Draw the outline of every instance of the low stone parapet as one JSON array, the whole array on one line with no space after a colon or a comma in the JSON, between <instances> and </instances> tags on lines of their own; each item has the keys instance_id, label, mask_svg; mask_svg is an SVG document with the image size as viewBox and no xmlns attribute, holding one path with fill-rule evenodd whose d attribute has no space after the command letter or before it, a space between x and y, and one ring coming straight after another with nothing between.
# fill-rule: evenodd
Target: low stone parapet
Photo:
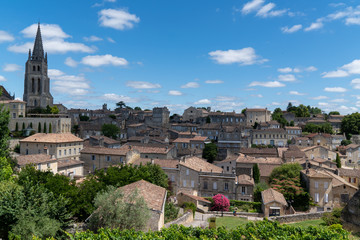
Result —
<instances>
[{"instance_id":1,"label":"low stone parapet","mask_svg":"<svg viewBox=\"0 0 360 240\"><path fill-rule=\"evenodd\" d=\"M267 218L271 221L277 221L281 223L288 223L304 221L306 220L319 219L322 217L325 212L317 212L315 213L308 213L294 214L281 216L271 217Z\"/></svg>"},{"instance_id":2,"label":"low stone parapet","mask_svg":"<svg viewBox=\"0 0 360 240\"><path fill-rule=\"evenodd\" d=\"M188 212L185 213L185 214L178 218L172 221L165 224L164 227L167 228L174 224L181 225L192 222L193 220L193 213L188 211Z\"/></svg>"}]
</instances>

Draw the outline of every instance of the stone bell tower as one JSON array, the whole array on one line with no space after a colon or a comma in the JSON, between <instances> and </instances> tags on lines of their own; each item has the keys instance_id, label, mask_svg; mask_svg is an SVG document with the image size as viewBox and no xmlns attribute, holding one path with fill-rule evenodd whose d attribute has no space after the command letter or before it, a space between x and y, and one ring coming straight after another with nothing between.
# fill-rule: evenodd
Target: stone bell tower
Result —
<instances>
[{"instance_id":1,"label":"stone bell tower","mask_svg":"<svg viewBox=\"0 0 360 240\"><path fill-rule=\"evenodd\" d=\"M47 53L44 53L40 27L40 23L39 22L36 37L32 54L30 48L28 59L26 63L25 69L24 90L23 100L27 103L27 109L41 108L45 108L48 106L46 105L53 106L53 98L50 92L50 80L48 76Z\"/></svg>"}]
</instances>

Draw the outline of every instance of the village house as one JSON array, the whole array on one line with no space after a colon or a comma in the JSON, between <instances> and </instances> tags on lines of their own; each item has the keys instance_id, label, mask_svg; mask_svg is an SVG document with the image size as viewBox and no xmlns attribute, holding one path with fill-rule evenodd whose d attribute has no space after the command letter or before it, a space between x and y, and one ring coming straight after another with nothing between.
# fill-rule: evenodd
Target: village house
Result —
<instances>
[{"instance_id":1,"label":"village house","mask_svg":"<svg viewBox=\"0 0 360 240\"><path fill-rule=\"evenodd\" d=\"M345 148L347 159L345 165L349 167L358 167L360 164L360 145L354 144L350 144L345 147Z\"/></svg>"},{"instance_id":2,"label":"village house","mask_svg":"<svg viewBox=\"0 0 360 240\"><path fill-rule=\"evenodd\" d=\"M319 158L328 160L335 160L336 158L336 152L329 149L329 148L319 145L314 145L316 146L307 147L300 150L303 151L309 159Z\"/></svg>"},{"instance_id":3,"label":"village house","mask_svg":"<svg viewBox=\"0 0 360 240\"><path fill-rule=\"evenodd\" d=\"M307 137L312 140L313 144L314 145L318 146L322 146L330 148L332 147L332 138L330 134L324 133L313 133L306 136Z\"/></svg>"},{"instance_id":4,"label":"village house","mask_svg":"<svg viewBox=\"0 0 360 240\"><path fill-rule=\"evenodd\" d=\"M290 140L294 138L298 137L302 135L302 128L298 127L286 126L285 129L286 133L287 131L287 136L288 140Z\"/></svg>"},{"instance_id":5,"label":"village house","mask_svg":"<svg viewBox=\"0 0 360 240\"><path fill-rule=\"evenodd\" d=\"M244 125L246 121L245 115L240 113L230 112L211 112L208 114L208 118L210 118L210 123L220 123L223 125L233 125L235 126Z\"/></svg>"},{"instance_id":6,"label":"village house","mask_svg":"<svg viewBox=\"0 0 360 240\"><path fill-rule=\"evenodd\" d=\"M245 112L244 113L246 117L246 124L250 126L254 125L256 121L258 123L259 123L271 121L271 113L267 108L263 109L254 109L246 108Z\"/></svg>"},{"instance_id":7,"label":"village house","mask_svg":"<svg viewBox=\"0 0 360 240\"><path fill-rule=\"evenodd\" d=\"M280 123L279 123L275 120L274 120L267 122L263 122L258 125L258 129L260 130L271 129L279 129L280 127Z\"/></svg>"},{"instance_id":8,"label":"village house","mask_svg":"<svg viewBox=\"0 0 360 240\"><path fill-rule=\"evenodd\" d=\"M202 136L196 135L191 138L181 138L181 137L176 139L172 142L175 147L176 147L178 156L191 155L202 155L203 149L204 149L206 144L210 142L208 138Z\"/></svg>"},{"instance_id":9,"label":"village house","mask_svg":"<svg viewBox=\"0 0 360 240\"><path fill-rule=\"evenodd\" d=\"M182 116L182 120L185 122L196 122L198 118L205 117L207 117L210 109L197 108L193 107L188 107L190 108L185 109L183 114Z\"/></svg>"},{"instance_id":10,"label":"village house","mask_svg":"<svg viewBox=\"0 0 360 240\"><path fill-rule=\"evenodd\" d=\"M211 202L202 197L197 196L188 194L187 193L179 192L176 196L177 201L179 206L183 206L185 202L186 203L189 202L194 203L197 209L197 211L205 212L209 211L209 207L211 206Z\"/></svg>"},{"instance_id":11,"label":"village house","mask_svg":"<svg viewBox=\"0 0 360 240\"><path fill-rule=\"evenodd\" d=\"M42 154L47 154L53 156L57 159L75 159L79 160L80 152L83 148L83 140L70 133L37 133L19 141L20 143L20 154L23 155Z\"/></svg>"},{"instance_id":12,"label":"village house","mask_svg":"<svg viewBox=\"0 0 360 240\"><path fill-rule=\"evenodd\" d=\"M253 197L255 184L254 181L254 179L248 175L244 174L236 176L236 180L235 187L236 187L235 192L235 198L236 200L247 201L253 201L254 199L254 195Z\"/></svg>"},{"instance_id":13,"label":"village house","mask_svg":"<svg viewBox=\"0 0 360 240\"><path fill-rule=\"evenodd\" d=\"M253 130L251 133L251 144L260 145L268 145L282 147L286 146L288 138L287 137L287 132L283 129L267 129L263 130Z\"/></svg>"},{"instance_id":14,"label":"village house","mask_svg":"<svg viewBox=\"0 0 360 240\"><path fill-rule=\"evenodd\" d=\"M248 139L242 136L240 127L234 126L222 126L219 132L219 135L217 143L216 142L218 149L218 159L224 159L226 158L228 154L231 154L238 153L241 147L247 147L248 143L247 144Z\"/></svg>"},{"instance_id":15,"label":"village house","mask_svg":"<svg viewBox=\"0 0 360 240\"><path fill-rule=\"evenodd\" d=\"M26 102L19 100L0 100L0 104L3 105L4 105L5 108L9 110L10 118L11 119L13 119L25 117L26 109ZM10 128L11 130L13 129L11 128Z\"/></svg>"},{"instance_id":16,"label":"village house","mask_svg":"<svg viewBox=\"0 0 360 240\"><path fill-rule=\"evenodd\" d=\"M297 146L300 148L308 147L313 145L313 140L307 137L303 137L299 136L297 137L295 137L291 139L291 143L289 144Z\"/></svg>"},{"instance_id":17,"label":"village house","mask_svg":"<svg viewBox=\"0 0 360 240\"><path fill-rule=\"evenodd\" d=\"M141 159L142 158L159 159L173 159L177 157L177 150L175 146L174 145L154 144L152 143L146 144L131 142L133 143L127 143L123 145L118 149L126 151L132 150L137 150L140 154Z\"/></svg>"},{"instance_id":18,"label":"village house","mask_svg":"<svg viewBox=\"0 0 360 240\"><path fill-rule=\"evenodd\" d=\"M92 146L97 146L109 148L120 148L121 145L119 141L113 139L105 136L91 136L89 139L89 145Z\"/></svg>"},{"instance_id":19,"label":"village house","mask_svg":"<svg viewBox=\"0 0 360 240\"><path fill-rule=\"evenodd\" d=\"M263 212L265 217L278 216L280 216L285 215L285 211L288 204L287 203L283 195L279 192L271 188L268 189L261 192L262 202L262 210Z\"/></svg>"},{"instance_id":20,"label":"village house","mask_svg":"<svg viewBox=\"0 0 360 240\"><path fill-rule=\"evenodd\" d=\"M197 128L197 133L204 137L208 137L211 140L217 141L219 136L220 124L218 123L208 123L203 125L202 125Z\"/></svg>"},{"instance_id":21,"label":"village house","mask_svg":"<svg viewBox=\"0 0 360 240\"><path fill-rule=\"evenodd\" d=\"M278 157L253 157L240 154L236 160L236 167L235 171L237 176L244 174L249 175L247 176L253 177L253 168L255 164L258 164L259 168L263 164L276 166L280 166L282 163L282 159ZM216 165L220 166L221 162Z\"/></svg>"},{"instance_id":22,"label":"village house","mask_svg":"<svg viewBox=\"0 0 360 240\"><path fill-rule=\"evenodd\" d=\"M279 157L278 149L276 148L241 148L239 152L240 153L244 155L255 157Z\"/></svg>"},{"instance_id":23,"label":"village house","mask_svg":"<svg viewBox=\"0 0 360 240\"><path fill-rule=\"evenodd\" d=\"M346 181L356 187L360 186L360 170L358 169L352 169L338 168L335 173L339 176L341 177Z\"/></svg>"},{"instance_id":24,"label":"village house","mask_svg":"<svg viewBox=\"0 0 360 240\"><path fill-rule=\"evenodd\" d=\"M287 149L287 150L282 153L282 157L285 163L297 162L302 159L307 157L305 153L299 149L299 147L292 145Z\"/></svg>"}]
</instances>

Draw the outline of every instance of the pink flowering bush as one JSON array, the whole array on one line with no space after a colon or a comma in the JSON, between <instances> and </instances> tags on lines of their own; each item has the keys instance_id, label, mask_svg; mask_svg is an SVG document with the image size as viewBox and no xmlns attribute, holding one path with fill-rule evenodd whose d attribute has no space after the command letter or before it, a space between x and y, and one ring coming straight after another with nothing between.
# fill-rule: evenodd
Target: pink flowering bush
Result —
<instances>
[{"instance_id":1,"label":"pink flowering bush","mask_svg":"<svg viewBox=\"0 0 360 240\"><path fill-rule=\"evenodd\" d=\"M218 194L213 197L213 203L211 209L213 211L229 211L230 204L229 200L225 196L221 194Z\"/></svg>"}]
</instances>

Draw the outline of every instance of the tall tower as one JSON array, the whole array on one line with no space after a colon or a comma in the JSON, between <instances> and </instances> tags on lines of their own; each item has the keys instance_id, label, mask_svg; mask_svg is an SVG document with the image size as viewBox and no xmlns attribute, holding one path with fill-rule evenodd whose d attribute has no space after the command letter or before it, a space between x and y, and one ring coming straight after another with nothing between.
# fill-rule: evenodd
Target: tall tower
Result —
<instances>
[{"instance_id":1,"label":"tall tower","mask_svg":"<svg viewBox=\"0 0 360 240\"><path fill-rule=\"evenodd\" d=\"M42 108L46 108L47 105L52 106L53 104L53 98L50 92L50 80L48 76L47 53L44 54L43 46L40 27L40 23L39 22L36 37L32 54L30 48L28 59L26 63L25 69L24 90L23 100L27 103L27 109Z\"/></svg>"}]
</instances>

